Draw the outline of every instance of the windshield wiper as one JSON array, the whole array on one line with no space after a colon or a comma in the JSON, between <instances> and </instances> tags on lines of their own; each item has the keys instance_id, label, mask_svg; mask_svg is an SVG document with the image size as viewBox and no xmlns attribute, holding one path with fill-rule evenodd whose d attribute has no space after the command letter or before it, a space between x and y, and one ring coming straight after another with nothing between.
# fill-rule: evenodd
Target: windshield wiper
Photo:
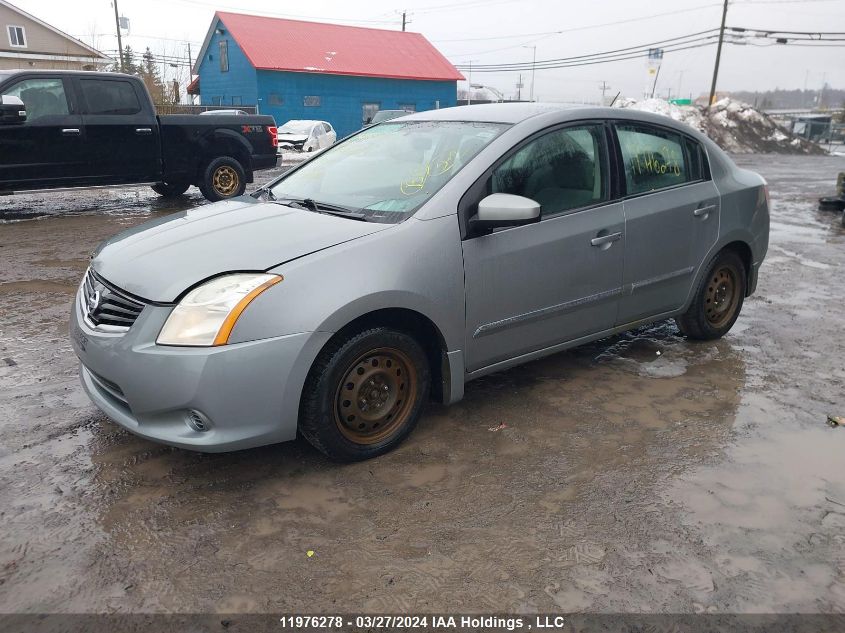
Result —
<instances>
[{"instance_id":1,"label":"windshield wiper","mask_svg":"<svg viewBox=\"0 0 845 633\"><path fill-rule=\"evenodd\" d=\"M363 221L368 221L367 216L362 213L353 211L346 207L316 201L311 198L300 199L292 198L276 199L274 196L274 200L290 206L294 205L317 213L321 213Z\"/></svg>"},{"instance_id":2,"label":"windshield wiper","mask_svg":"<svg viewBox=\"0 0 845 633\"><path fill-rule=\"evenodd\" d=\"M264 188L262 187L255 192L260 196L258 197L266 197L267 200L273 201L277 200L275 195L270 188Z\"/></svg>"}]
</instances>

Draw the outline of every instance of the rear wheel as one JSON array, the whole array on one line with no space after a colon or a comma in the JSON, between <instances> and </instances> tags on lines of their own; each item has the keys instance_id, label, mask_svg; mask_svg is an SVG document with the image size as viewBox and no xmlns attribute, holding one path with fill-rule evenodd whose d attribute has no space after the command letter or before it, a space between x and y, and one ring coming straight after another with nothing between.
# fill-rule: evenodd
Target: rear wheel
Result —
<instances>
[{"instance_id":1,"label":"rear wheel","mask_svg":"<svg viewBox=\"0 0 845 633\"><path fill-rule=\"evenodd\" d=\"M705 276L700 280L691 305L685 313L675 319L684 336L699 340L710 340L720 338L729 331L740 314L746 291L746 270L742 260L734 251L722 251L712 261Z\"/></svg>"},{"instance_id":2,"label":"rear wheel","mask_svg":"<svg viewBox=\"0 0 845 633\"><path fill-rule=\"evenodd\" d=\"M244 193L246 186L246 179L244 170L240 163L232 157L225 156L216 158L209 163L204 170L202 180L199 186L204 197L211 201L219 201L239 196Z\"/></svg>"},{"instance_id":3,"label":"rear wheel","mask_svg":"<svg viewBox=\"0 0 845 633\"><path fill-rule=\"evenodd\" d=\"M335 461L359 461L386 453L403 441L416 426L429 391L430 375L426 354L414 338L405 333L378 326L331 343L320 355L309 373L303 392L299 425L302 435L319 450Z\"/></svg>"},{"instance_id":4,"label":"rear wheel","mask_svg":"<svg viewBox=\"0 0 845 633\"><path fill-rule=\"evenodd\" d=\"M169 183L159 182L161 183L156 183L151 186L154 192L166 198L179 196L185 193L190 186L190 183Z\"/></svg>"}]
</instances>

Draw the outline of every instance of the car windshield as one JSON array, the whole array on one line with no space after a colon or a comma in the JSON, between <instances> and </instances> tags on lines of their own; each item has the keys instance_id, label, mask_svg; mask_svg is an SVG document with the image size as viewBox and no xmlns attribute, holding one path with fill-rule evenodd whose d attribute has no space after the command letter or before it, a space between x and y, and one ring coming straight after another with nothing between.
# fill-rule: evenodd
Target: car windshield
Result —
<instances>
[{"instance_id":1,"label":"car windshield","mask_svg":"<svg viewBox=\"0 0 845 633\"><path fill-rule=\"evenodd\" d=\"M483 148L509 126L504 124L481 122L395 121L368 128L322 153L271 187L272 196L278 200L306 200L310 203L334 205L359 214L366 220L387 223L399 222L410 216Z\"/></svg>"},{"instance_id":2,"label":"car windshield","mask_svg":"<svg viewBox=\"0 0 845 633\"><path fill-rule=\"evenodd\" d=\"M309 134L315 122L311 121L293 120L286 123L278 129L278 132L284 134Z\"/></svg>"}]
</instances>

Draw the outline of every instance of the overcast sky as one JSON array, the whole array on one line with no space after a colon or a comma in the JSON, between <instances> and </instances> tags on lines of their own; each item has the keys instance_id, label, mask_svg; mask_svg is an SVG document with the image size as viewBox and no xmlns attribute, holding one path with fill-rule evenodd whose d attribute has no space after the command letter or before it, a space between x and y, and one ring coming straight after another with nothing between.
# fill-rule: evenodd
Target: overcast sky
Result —
<instances>
[{"instance_id":1,"label":"overcast sky","mask_svg":"<svg viewBox=\"0 0 845 633\"><path fill-rule=\"evenodd\" d=\"M147 45L155 52L185 56L188 41L196 54L216 9L349 24L379 28L400 29L402 8L409 13L408 30L422 33L454 64L493 64L531 61L535 45L537 61L601 52L673 38L719 26L722 2L718 0L676 0L672 2L637 2L629 0L450 0L405 0L406 6L384 0L362 2L241 0L118 0L120 12L131 20L131 34L123 40L141 52ZM845 87L845 47L767 46L767 41L754 37L751 44L724 47L718 86L720 90L764 90L778 87L819 89L824 81L836 88ZM640 97L649 81L645 58L597 65L536 71L534 97L551 101L598 101L602 81L607 81L609 96L621 91L624 96ZM761 29L801 31L845 31L845 0L732 0L728 12L727 25ZM115 50L114 15L110 0L10 0L23 9L102 50ZM709 89L716 46L666 53L657 83L657 92L697 96ZM473 73L472 81L493 86L510 97L516 92L517 73ZM527 98L531 85L531 72L523 72L523 98Z\"/></svg>"}]
</instances>

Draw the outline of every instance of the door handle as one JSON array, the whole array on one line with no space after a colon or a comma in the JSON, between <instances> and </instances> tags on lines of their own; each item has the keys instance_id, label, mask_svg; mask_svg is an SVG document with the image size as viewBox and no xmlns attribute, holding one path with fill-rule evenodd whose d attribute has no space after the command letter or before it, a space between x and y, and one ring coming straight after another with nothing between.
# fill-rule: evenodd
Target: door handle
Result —
<instances>
[{"instance_id":1,"label":"door handle","mask_svg":"<svg viewBox=\"0 0 845 633\"><path fill-rule=\"evenodd\" d=\"M135 129L135 133L139 135L151 135L152 133L152 128L147 127L145 128L137 128Z\"/></svg>"},{"instance_id":2,"label":"door handle","mask_svg":"<svg viewBox=\"0 0 845 633\"><path fill-rule=\"evenodd\" d=\"M705 217L712 211L716 211L716 205L710 205L706 206L700 207L694 210L694 216L698 217L705 216Z\"/></svg>"},{"instance_id":3,"label":"door handle","mask_svg":"<svg viewBox=\"0 0 845 633\"><path fill-rule=\"evenodd\" d=\"M622 235L623 234L620 232L609 234L601 235L591 239L591 245L595 247L599 247L605 245L610 245L611 243L621 239Z\"/></svg>"},{"instance_id":4,"label":"door handle","mask_svg":"<svg viewBox=\"0 0 845 633\"><path fill-rule=\"evenodd\" d=\"M80 136L81 133L79 128L65 128L61 130L61 134L64 136Z\"/></svg>"}]
</instances>

